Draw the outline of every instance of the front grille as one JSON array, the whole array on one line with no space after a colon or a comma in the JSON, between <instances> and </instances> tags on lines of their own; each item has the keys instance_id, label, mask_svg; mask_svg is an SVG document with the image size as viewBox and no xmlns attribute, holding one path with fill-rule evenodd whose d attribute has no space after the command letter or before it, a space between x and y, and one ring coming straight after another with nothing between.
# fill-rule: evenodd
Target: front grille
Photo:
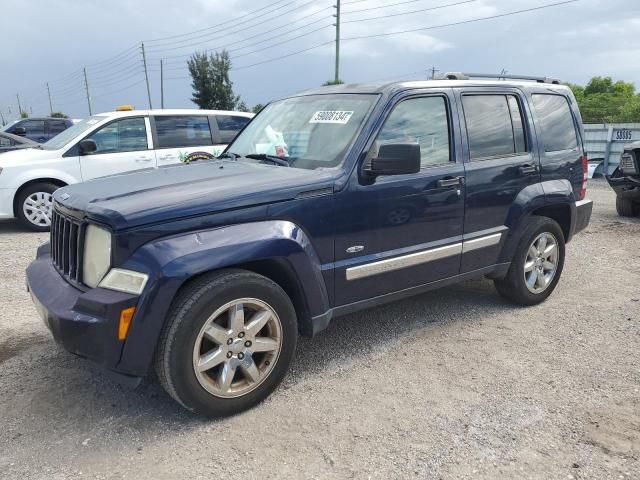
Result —
<instances>
[{"instance_id":1,"label":"front grille","mask_svg":"<svg viewBox=\"0 0 640 480\"><path fill-rule=\"evenodd\" d=\"M635 164L633 155L629 153L625 153L620 157L620 161L619 165L620 169L623 173L635 173L637 172Z\"/></svg>"},{"instance_id":2,"label":"front grille","mask_svg":"<svg viewBox=\"0 0 640 480\"><path fill-rule=\"evenodd\" d=\"M84 229L83 224L79 221L66 216L53 209L50 233L51 256L53 264L63 276L74 282L79 283L81 280L81 268L82 252Z\"/></svg>"}]
</instances>

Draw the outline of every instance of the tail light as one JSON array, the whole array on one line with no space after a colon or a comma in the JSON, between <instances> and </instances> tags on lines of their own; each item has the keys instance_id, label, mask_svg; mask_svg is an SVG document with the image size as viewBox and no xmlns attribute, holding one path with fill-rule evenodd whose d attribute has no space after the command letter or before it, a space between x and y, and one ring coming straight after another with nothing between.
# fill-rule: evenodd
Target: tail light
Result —
<instances>
[{"instance_id":1,"label":"tail light","mask_svg":"<svg viewBox=\"0 0 640 480\"><path fill-rule=\"evenodd\" d=\"M578 196L578 200L582 200L586 197L586 192L588 172L588 159L586 153L581 157L582 177L581 187Z\"/></svg>"}]
</instances>

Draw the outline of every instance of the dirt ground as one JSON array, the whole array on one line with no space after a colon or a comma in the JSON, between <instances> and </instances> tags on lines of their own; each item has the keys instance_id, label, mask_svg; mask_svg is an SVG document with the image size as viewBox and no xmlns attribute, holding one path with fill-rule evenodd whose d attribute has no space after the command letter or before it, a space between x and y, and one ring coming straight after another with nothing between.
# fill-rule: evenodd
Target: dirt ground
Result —
<instances>
[{"instance_id":1,"label":"dirt ground","mask_svg":"<svg viewBox=\"0 0 640 480\"><path fill-rule=\"evenodd\" d=\"M613 193L603 181L591 181L588 196L596 202L591 225L568 245L567 260L559 287L547 302L534 308L517 308L500 299L489 281L471 282L342 318L315 339L301 340L292 370L280 388L258 408L229 419L211 422L185 412L155 384L148 381L132 392L113 383L95 366L58 348L34 310L25 289L24 269L48 234L25 233L15 222L0 222L0 479L127 478L131 479L278 478L468 478L613 479L640 478L640 219L623 219L615 213Z\"/></svg>"}]
</instances>

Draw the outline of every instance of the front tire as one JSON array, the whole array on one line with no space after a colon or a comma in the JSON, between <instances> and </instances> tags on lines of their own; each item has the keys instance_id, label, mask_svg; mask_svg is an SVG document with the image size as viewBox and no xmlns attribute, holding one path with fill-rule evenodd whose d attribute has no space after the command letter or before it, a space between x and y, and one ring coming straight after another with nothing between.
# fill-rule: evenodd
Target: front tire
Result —
<instances>
[{"instance_id":1,"label":"front tire","mask_svg":"<svg viewBox=\"0 0 640 480\"><path fill-rule=\"evenodd\" d=\"M179 293L171 309L159 343L156 359L156 371L161 384L172 398L189 410L202 415L213 417L229 416L251 408L266 398L283 379L293 358L297 339L297 323L295 310L289 298L280 286L265 277L244 270L227 270L205 275L187 286Z\"/></svg>"},{"instance_id":2,"label":"front tire","mask_svg":"<svg viewBox=\"0 0 640 480\"><path fill-rule=\"evenodd\" d=\"M33 184L21 190L16 199L16 211L17 217L23 225L33 231L44 232L50 230L51 218L51 213L53 202L53 194L60 186L51 183L43 182Z\"/></svg>"},{"instance_id":3,"label":"front tire","mask_svg":"<svg viewBox=\"0 0 640 480\"><path fill-rule=\"evenodd\" d=\"M526 306L538 304L544 301L554 290L560 278L563 268L565 256L565 246L564 235L558 223L548 217L534 216L527 227L517 247L508 272L504 279L496 279L494 283L499 294L514 303Z\"/></svg>"},{"instance_id":4,"label":"front tire","mask_svg":"<svg viewBox=\"0 0 640 480\"><path fill-rule=\"evenodd\" d=\"M640 204L632 202L633 200L616 196L616 208L618 215L625 217L632 217L636 216L640 214Z\"/></svg>"}]
</instances>

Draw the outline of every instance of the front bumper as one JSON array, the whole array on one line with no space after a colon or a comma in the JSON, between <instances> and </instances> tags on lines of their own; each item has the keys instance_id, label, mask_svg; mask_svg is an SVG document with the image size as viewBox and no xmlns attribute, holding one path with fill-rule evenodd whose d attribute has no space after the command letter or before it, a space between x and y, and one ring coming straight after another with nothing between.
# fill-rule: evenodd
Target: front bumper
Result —
<instances>
[{"instance_id":1,"label":"front bumper","mask_svg":"<svg viewBox=\"0 0 640 480\"><path fill-rule=\"evenodd\" d=\"M606 178L609 184L615 192L618 197L634 200L640 200L640 176L631 176L607 176ZM614 175L619 172L617 169Z\"/></svg>"},{"instance_id":2,"label":"front bumper","mask_svg":"<svg viewBox=\"0 0 640 480\"><path fill-rule=\"evenodd\" d=\"M52 333L55 340L71 353L91 359L109 370L123 374L129 373L117 369L124 343L118 340L118 324L121 310L137 305L138 296L100 288L83 291L73 286L64 280L52 264L49 249L49 243L38 248L37 256L27 269L27 287L33 301L43 321Z\"/></svg>"},{"instance_id":3,"label":"front bumper","mask_svg":"<svg viewBox=\"0 0 640 480\"><path fill-rule=\"evenodd\" d=\"M16 191L16 189L0 188L0 218L13 218L14 216L13 204Z\"/></svg>"}]
</instances>

